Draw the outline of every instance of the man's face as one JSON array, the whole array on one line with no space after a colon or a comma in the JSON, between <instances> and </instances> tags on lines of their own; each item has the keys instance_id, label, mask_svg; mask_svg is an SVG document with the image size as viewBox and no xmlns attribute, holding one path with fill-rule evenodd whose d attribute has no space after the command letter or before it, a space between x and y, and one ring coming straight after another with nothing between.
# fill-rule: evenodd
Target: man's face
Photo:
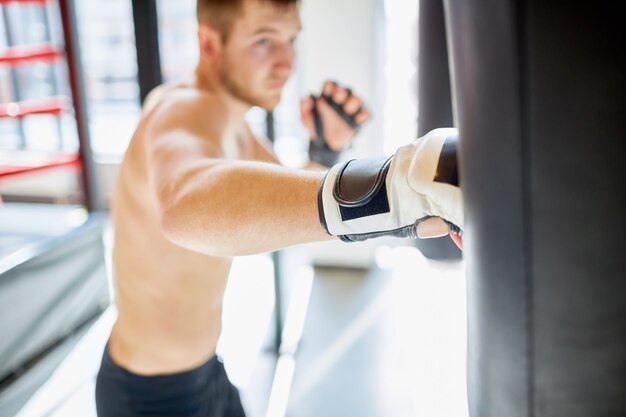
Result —
<instances>
[{"instance_id":1,"label":"man's face","mask_svg":"<svg viewBox=\"0 0 626 417\"><path fill-rule=\"evenodd\" d=\"M242 16L235 20L223 49L222 58L219 63L219 72L220 80L229 92L244 102L270 110L278 104L282 90L293 68L294 60L294 41L301 28L298 7L294 6L285 9L278 8L269 2L246 0Z\"/></svg>"}]
</instances>

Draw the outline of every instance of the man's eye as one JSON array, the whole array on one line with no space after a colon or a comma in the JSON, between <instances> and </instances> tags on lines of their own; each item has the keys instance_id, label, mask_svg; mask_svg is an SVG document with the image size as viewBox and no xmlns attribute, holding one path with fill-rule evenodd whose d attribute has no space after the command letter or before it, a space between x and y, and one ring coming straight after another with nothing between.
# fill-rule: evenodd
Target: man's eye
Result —
<instances>
[{"instance_id":1,"label":"man's eye","mask_svg":"<svg viewBox=\"0 0 626 417\"><path fill-rule=\"evenodd\" d=\"M256 44L260 46L265 46L269 45L270 41L268 40L270 39L264 38L257 40Z\"/></svg>"}]
</instances>

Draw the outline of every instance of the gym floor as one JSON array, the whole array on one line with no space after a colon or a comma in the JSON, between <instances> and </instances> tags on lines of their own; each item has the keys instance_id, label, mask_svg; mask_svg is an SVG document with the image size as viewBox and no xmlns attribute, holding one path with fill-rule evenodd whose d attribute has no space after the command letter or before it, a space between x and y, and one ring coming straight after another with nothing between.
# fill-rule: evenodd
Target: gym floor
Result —
<instances>
[{"instance_id":1,"label":"gym floor","mask_svg":"<svg viewBox=\"0 0 626 417\"><path fill-rule=\"evenodd\" d=\"M263 254L236 259L225 299L224 330L219 349L231 378L239 386L249 416L291 417L356 415L361 416L466 416L465 377L465 283L463 262L439 262L426 259L414 247L381 245L375 250L370 269L311 268L302 248L292 248L282 252L284 329L281 355L274 354L273 273L271 258ZM95 416L94 386L101 353L116 313L113 306L75 337L79 339L43 387L38 390L20 411L19 417Z\"/></svg>"}]
</instances>

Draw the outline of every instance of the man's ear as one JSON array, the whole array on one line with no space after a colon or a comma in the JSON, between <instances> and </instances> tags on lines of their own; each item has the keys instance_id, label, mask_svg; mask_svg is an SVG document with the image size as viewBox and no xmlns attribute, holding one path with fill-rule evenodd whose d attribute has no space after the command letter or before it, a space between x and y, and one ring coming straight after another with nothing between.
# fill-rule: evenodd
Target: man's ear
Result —
<instances>
[{"instance_id":1,"label":"man's ear","mask_svg":"<svg viewBox=\"0 0 626 417\"><path fill-rule=\"evenodd\" d=\"M215 61L220 56L222 45L221 34L216 30L207 24L199 24L198 29L198 39L201 57L206 60L211 61Z\"/></svg>"}]
</instances>

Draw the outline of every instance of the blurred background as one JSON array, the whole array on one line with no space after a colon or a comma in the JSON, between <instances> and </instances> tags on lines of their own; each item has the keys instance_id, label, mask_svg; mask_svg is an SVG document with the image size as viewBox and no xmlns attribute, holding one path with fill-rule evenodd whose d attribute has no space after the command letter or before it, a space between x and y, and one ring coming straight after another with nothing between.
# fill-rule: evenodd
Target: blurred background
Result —
<instances>
[{"instance_id":1,"label":"blurred background","mask_svg":"<svg viewBox=\"0 0 626 417\"><path fill-rule=\"evenodd\" d=\"M0 416L95 416L93 388L101 354L116 313L110 264L111 231L108 216L117 169L140 116L142 98L151 85L188 76L198 59L194 0L75 0L1 0L0 5L0 195L4 201L0 213ZM275 253L237 258L227 290L223 332L219 349L232 381L240 388L248 416L466 416L465 371L465 295L464 264L460 254L449 242L415 242L382 239L355 244L335 242L298 246ZM308 137L299 119L299 97L319 92L324 80L333 79L352 88L363 98L373 115L347 156L360 157L388 154L418 136L419 9L417 0L304 0L301 9L303 31L297 43L297 64L280 103L271 116L258 107L249 111L248 120L257 135L272 136L277 154L285 165L297 166L307 159Z\"/></svg>"}]
</instances>

